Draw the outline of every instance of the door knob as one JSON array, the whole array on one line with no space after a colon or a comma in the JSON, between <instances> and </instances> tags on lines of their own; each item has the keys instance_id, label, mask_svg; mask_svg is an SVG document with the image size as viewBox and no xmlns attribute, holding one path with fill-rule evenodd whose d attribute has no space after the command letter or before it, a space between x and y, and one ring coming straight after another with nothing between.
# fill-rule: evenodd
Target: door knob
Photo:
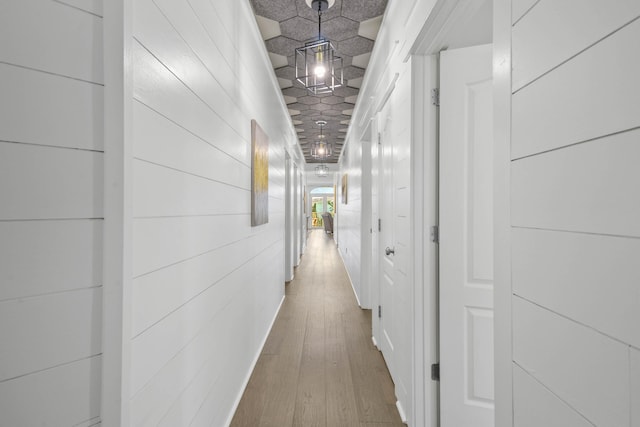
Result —
<instances>
[{"instance_id":1,"label":"door knob","mask_svg":"<svg viewBox=\"0 0 640 427\"><path fill-rule=\"evenodd\" d=\"M386 255L395 254L395 249L393 248L386 247L385 250Z\"/></svg>"}]
</instances>

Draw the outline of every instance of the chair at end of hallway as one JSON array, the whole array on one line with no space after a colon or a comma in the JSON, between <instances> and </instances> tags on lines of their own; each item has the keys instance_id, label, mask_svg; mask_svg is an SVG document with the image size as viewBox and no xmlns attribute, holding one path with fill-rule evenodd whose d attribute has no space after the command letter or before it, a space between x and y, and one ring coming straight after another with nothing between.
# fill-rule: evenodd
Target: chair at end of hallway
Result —
<instances>
[{"instance_id":1,"label":"chair at end of hallway","mask_svg":"<svg viewBox=\"0 0 640 427\"><path fill-rule=\"evenodd\" d=\"M333 218L330 213L326 212L322 214L323 223L325 232L329 234L333 234Z\"/></svg>"}]
</instances>

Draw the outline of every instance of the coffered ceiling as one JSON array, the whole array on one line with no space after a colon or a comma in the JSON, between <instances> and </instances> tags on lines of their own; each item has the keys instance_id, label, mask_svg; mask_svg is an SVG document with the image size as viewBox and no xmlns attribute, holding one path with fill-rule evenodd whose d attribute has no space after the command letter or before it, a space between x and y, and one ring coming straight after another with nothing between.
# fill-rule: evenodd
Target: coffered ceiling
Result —
<instances>
[{"instance_id":1,"label":"coffered ceiling","mask_svg":"<svg viewBox=\"0 0 640 427\"><path fill-rule=\"evenodd\" d=\"M351 117L387 3L387 0L335 0L335 5L322 13L322 35L333 43L344 62L344 86L336 89L333 94L314 95L307 91L295 78L294 51L306 42L318 38L318 14L308 6L304 0L250 0L263 38L295 127L302 151L308 163L336 163L340 155ZM322 132L327 142L333 143L333 155L327 159L320 161L310 156L311 143L318 140L320 129L316 122L324 119L327 123Z\"/></svg>"}]
</instances>

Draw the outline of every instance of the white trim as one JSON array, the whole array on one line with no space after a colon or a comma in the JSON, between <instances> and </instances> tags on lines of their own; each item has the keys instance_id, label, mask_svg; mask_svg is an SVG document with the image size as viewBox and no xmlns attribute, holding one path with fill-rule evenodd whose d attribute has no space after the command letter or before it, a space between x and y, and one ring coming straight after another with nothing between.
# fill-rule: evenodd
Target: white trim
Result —
<instances>
[{"instance_id":1,"label":"white trim","mask_svg":"<svg viewBox=\"0 0 640 427\"><path fill-rule=\"evenodd\" d=\"M286 296L283 296L279 305L271 322L267 332L264 337L262 342L253 360L250 368L246 376L240 391L238 395L235 400L229 415L224 425L228 426L230 425L239 405L257 363L264 347L273 327L285 300Z\"/></svg>"},{"instance_id":2,"label":"white trim","mask_svg":"<svg viewBox=\"0 0 640 427\"><path fill-rule=\"evenodd\" d=\"M430 235L430 226L439 225L439 206L438 202L439 180L439 109L431 104L431 89L439 87L439 55L430 55L428 64L424 67L428 70L428 82L425 88L425 104L428 108L431 125L426 131L425 136L428 140L424 154L424 168L430 172L424 176L426 191L431 193L424 198L436 202L424 206L425 223L424 236L425 257L432 263L429 272L425 272L425 288L430 290L424 294L424 334L431 338L425 341L425 360L430 361L425 364L425 379L427 386L425 390L425 402L429 402L430 408L425 420L425 425L439 426L439 398L440 382L431 380L429 365L439 362L439 245L425 236Z\"/></svg>"},{"instance_id":3,"label":"white trim","mask_svg":"<svg viewBox=\"0 0 640 427\"><path fill-rule=\"evenodd\" d=\"M132 0L112 0L104 2L103 35L104 59L104 136L105 140L104 161L104 201L103 286L101 416L103 426L130 426L130 402L129 395L131 346L130 342L131 320L132 242L132 112L133 86L131 53L132 35Z\"/></svg>"},{"instance_id":4,"label":"white trim","mask_svg":"<svg viewBox=\"0 0 640 427\"><path fill-rule=\"evenodd\" d=\"M410 202L412 235L411 240L412 264L413 268L412 275L412 354L412 410L411 419L413 425L425 425L425 365L424 342L432 337L425 337L424 322L425 312L424 301L425 287L424 272L430 267L423 264L430 262L424 258L425 253L424 248L425 211L430 201L426 198L425 166L427 165L424 152L426 151L424 145L428 140L426 136L426 124L424 119L427 112L425 104L427 98L425 85L427 78L424 64L425 60L421 57L411 57L411 112L411 174L410 181L411 195ZM436 201L432 199L431 204Z\"/></svg>"},{"instance_id":5,"label":"white trim","mask_svg":"<svg viewBox=\"0 0 640 427\"><path fill-rule=\"evenodd\" d=\"M449 40L458 23L474 15L483 4L485 2L474 0L439 0L434 7L410 50L410 53L420 55L434 54L446 48Z\"/></svg>"},{"instance_id":6,"label":"white trim","mask_svg":"<svg viewBox=\"0 0 640 427\"><path fill-rule=\"evenodd\" d=\"M338 253L342 262L346 272L353 292L359 307L363 308L361 304L357 293L354 286L348 270L346 267L346 263L344 259L340 250L338 250Z\"/></svg>"},{"instance_id":7,"label":"white trim","mask_svg":"<svg viewBox=\"0 0 640 427\"><path fill-rule=\"evenodd\" d=\"M430 226L437 225L437 120L437 108L430 103L430 90L437 86L438 65L436 56L412 56L412 73L413 113L412 126L412 226L414 231L412 247L413 255L413 359L413 399L411 421L416 426L436 426L438 418L438 383L431 381L427 367L438 361L437 275L438 261L438 246L428 238Z\"/></svg>"},{"instance_id":8,"label":"white trim","mask_svg":"<svg viewBox=\"0 0 640 427\"><path fill-rule=\"evenodd\" d=\"M494 136L494 358L495 380L495 427L512 427L514 422L513 417L513 399L512 388L513 382L512 359L512 311L511 307L512 295L511 270L511 213L510 209L511 175L511 56L511 0L494 0L493 32Z\"/></svg>"},{"instance_id":9,"label":"white trim","mask_svg":"<svg viewBox=\"0 0 640 427\"><path fill-rule=\"evenodd\" d=\"M284 230L285 252L284 272L285 282L293 281L294 271L294 253L297 252L297 246L293 236L295 232L296 222L295 213L296 209L292 203L292 199L295 192L294 184L295 180L292 176L293 163L290 154L285 151L285 225Z\"/></svg>"},{"instance_id":10,"label":"white trim","mask_svg":"<svg viewBox=\"0 0 640 427\"><path fill-rule=\"evenodd\" d=\"M372 186L371 165L372 167L371 150L371 144L374 143L371 139L371 123L369 123L370 128L362 134L367 136L360 139L361 151L361 194L360 225L361 234L360 237L360 279L361 307L367 309L372 309L371 299L372 287L371 280L372 226L371 214L372 206L372 198L371 194Z\"/></svg>"},{"instance_id":11,"label":"white trim","mask_svg":"<svg viewBox=\"0 0 640 427\"><path fill-rule=\"evenodd\" d=\"M439 425L439 383L431 380L427 367L439 361L438 334L438 247L429 240L429 227L438 224L438 117L437 108L431 105L431 89L438 86L438 53L453 35L458 23L475 14L482 3L474 0L439 0L434 7L410 50L413 55L414 79L412 83L414 96L422 95L414 100L413 111L414 126L413 131L412 211L416 240L413 245L414 251L414 279L417 292L414 296L414 377L416 381L414 390L413 423L417 426L435 427Z\"/></svg>"},{"instance_id":12,"label":"white trim","mask_svg":"<svg viewBox=\"0 0 640 427\"><path fill-rule=\"evenodd\" d=\"M374 109L374 102L381 90L387 80L384 76L381 76L372 92L374 94L368 99L364 97L366 93L370 93L369 87L375 83L371 78L368 72L359 91L359 98L352 114L352 125L356 122L357 118L360 117L359 126L362 127L366 121L371 119L376 116L386 101L386 98L382 103L378 102ZM398 41L396 40L393 47L384 60L382 69L390 69L390 65L398 46ZM351 143L354 126L350 125L345 136L345 144L338 160L339 165L342 161L347 144ZM377 59L377 53L383 44L375 43L371 56L368 69L374 64ZM383 16L383 21L381 25L377 40L383 39L382 33L388 31L385 25L385 19ZM395 87L395 83L399 75L396 74L391 82L386 85L387 88L391 87ZM389 12L388 7L384 14L385 18Z\"/></svg>"},{"instance_id":13,"label":"white trim","mask_svg":"<svg viewBox=\"0 0 640 427\"><path fill-rule=\"evenodd\" d=\"M375 336L372 335L371 338L372 342L376 349L380 350L380 348L379 347L376 339Z\"/></svg>"},{"instance_id":14,"label":"white trim","mask_svg":"<svg viewBox=\"0 0 640 427\"><path fill-rule=\"evenodd\" d=\"M377 218L372 218L372 225L378 229L372 241L372 251L368 255L371 259L370 265L371 271L370 276L372 279L370 287L370 302L373 309L377 309L380 304L380 273L379 269L380 251L380 231L378 228L381 217L381 201L382 175L381 152L380 140L381 136L379 122L379 112L375 112L372 118L372 139L377 151L375 162L375 167L377 171L377 176L375 182L372 174L371 184L371 188L376 187L377 195L375 210L377 214ZM372 338L377 348L381 351L381 349L377 342L376 336L379 336L380 330L380 319L377 315L372 317ZM370 168L374 168L373 154ZM374 211L374 205L372 199L372 215ZM374 255L373 249L374 245L377 251Z\"/></svg>"},{"instance_id":15,"label":"white trim","mask_svg":"<svg viewBox=\"0 0 640 427\"><path fill-rule=\"evenodd\" d=\"M391 81L388 85L383 95L379 100L374 109L376 116L381 111L387 102L394 90L398 79L399 79L400 73L395 73Z\"/></svg>"},{"instance_id":16,"label":"white trim","mask_svg":"<svg viewBox=\"0 0 640 427\"><path fill-rule=\"evenodd\" d=\"M303 251L302 246L303 244L300 238L302 231L301 232L302 222L303 200L301 197L302 187L301 183L302 179L302 175L297 164L293 161L293 181L294 185L293 192L293 206L292 237L294 241L293 250L293 266L295 267L299 266L301 259L301 255ZM295 268L293 268L292 275L292 281L295 276Z\"/></svg>"},{"instance_id":17,"label":"white trim","mask_svg":"<svg viewBox=\"0 0 640 427\"><path fill-rule=\"evenodd\" d=\"M396 407L399 413L401 420L404 424L407 424L407 418L404 410L400 401L398 399L396 402Z\"/></svg>"}]
</instances>

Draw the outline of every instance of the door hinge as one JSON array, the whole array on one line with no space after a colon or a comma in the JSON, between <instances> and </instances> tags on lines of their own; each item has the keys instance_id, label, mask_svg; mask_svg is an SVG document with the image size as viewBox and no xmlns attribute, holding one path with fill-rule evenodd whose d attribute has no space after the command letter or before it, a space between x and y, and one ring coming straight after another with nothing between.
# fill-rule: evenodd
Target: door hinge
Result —
<instances>
[{"instance_id":1,"label":"door hinge","mask_svg":"<svg viewBox=\"0 0 640 427\"><path fill-rule=\"evenodd\" d=\"M432 364L431 367L431 379L434 381L439 381L440 379L440 367L439 363L435 364Z\"/></svg>"},{"instance_id":2,"label":"door hinge","mask_svg":"<svg viewBox=\"0 0 640 427\"><path fill-rule=\"evenodd\" d=\"M382 316L382 309L380 304L378 307L378 317L381 318Z\"/></svg>"},{"instance_id":3,"label":"door hinge","mask_svg":"<svg viewBox=\"0 0 640 427\"><path fill-rule=\"evenodd\" d=\"M432 226L430 235L431 237L431 241L435 243L439 243L439 226Z\"/></svg>"},{"instance_id":4,"label":"door hinge","mask_svg":"<svg viewBox=\"0 0 640 427\"><path fill-rule=\"evenodd\" d=\"M381 145L381 133L378 133L378 145Z\"/></svg>"},{"instance_id":5,"label":"door hinge","mask_svg":"<svg viewBox=\"0 0 640 427\"><path fill-rule=\"evenodd\" d=\"M381 230L381 220L379 217L378 222L378 232L382 231Z\"/></svg>"},{"instance_id":6,"label":"door hinge","mask_svg":"<svg viewBox=\"0 0 640 427\"><path fill-rule=\"evenodd\" d=\"M431 91L431 101L432 105L439 106L440 106L440 95L439 88L433 88Z\"/></svg>"}]
</instances>

